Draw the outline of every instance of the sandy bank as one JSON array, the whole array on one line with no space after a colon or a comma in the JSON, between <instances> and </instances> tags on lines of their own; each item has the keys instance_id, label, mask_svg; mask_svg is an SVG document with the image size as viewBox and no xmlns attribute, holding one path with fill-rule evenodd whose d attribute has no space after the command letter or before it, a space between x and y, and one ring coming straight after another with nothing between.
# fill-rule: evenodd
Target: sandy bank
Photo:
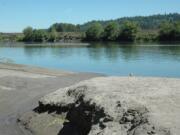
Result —
<instances>
[{"instance_id":1,"label":"sandy bank","mask_svg":"<svg viewBox=\"0 0 180 135\"><path fill-rule=\"evenodd\" d=\"M81 73L75 73L63 71L59 71L51 70L40 68L21 65L13 64L5 64L1 63L0 66L0 135L23 135L30 134L32 133L28 132L22 128L17 124L17 120L20 116L26 112L30 111L35 108L38 104L38 100L43 96L60 88L66 87L74 84L75 83L98 76L97 74Z\"/></svg>"},{"instance_id":2,"label":"sandy bank","mask_svg":"<svg viewBox=\"0 0 180 135\"><path fill-rule=\"evenodd\" d=\"M46 68L38 67L29 66L17 64L5 63L0 63L1 77L3 72L7 71L9 71L3 74L6 75L11 75L10 71L11 72L12 70L12 73L18 75L20 73L21 75L25 74L24 75L30 74L39 75L48 75L45 77L52 76L50 77L55 76L61 76L66 75L75 74L75 73L68 71L47 69Z\"/></svg>"},{"instance_id":3,"label":"sandy bank","mask_svg":"<svg viewBox=\"0 0 180 135\"><path fill-rule=\"evenodd\" d=\"M32 112L21 117L20 122L22 124L32 132L38 135L44 135L48 134L55 135L108 135L112 134L115 135L179 135L180 133L180 96L180 79L160 78L127 77L103 77L99 78L95 78L61 89L47 95L39 100L39 106Z\"/></svg>"},{"instance_id":4,"label":"sandy bank","mask_svg":"<svg viewBox=\"0 0 180 135\"><path fill-rule=\"evenodd\" d=\"M13 64L0 64L0 135L50 135L88 135L107 135L112 134L117 135L121 134L126 135L176 135L180 134L180 114L180 79L166 78L120 77L97 77L100 75L85 73L76 73L64 71L58 71Z\"/></svg>"}]
</instances>

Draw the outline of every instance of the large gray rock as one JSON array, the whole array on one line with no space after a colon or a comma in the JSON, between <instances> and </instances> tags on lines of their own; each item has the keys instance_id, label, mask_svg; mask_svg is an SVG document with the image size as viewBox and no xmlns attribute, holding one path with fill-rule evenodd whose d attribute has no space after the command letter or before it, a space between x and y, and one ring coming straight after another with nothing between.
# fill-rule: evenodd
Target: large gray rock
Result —
<instances>
[{"instance_id":1,"label":"large gray rock","mask_svg":"<svg viewBox=\"0 0 180 135\"><path fill-rule=\"evenodd\" d=\"M59 135L73 134L76 135L180 135L180 79L152 78L123 77L105 77L101 78L97 78L85 81L75 85L67 88L61 89L42 98L39 102L39 106L36 111L40 113L48 111L49 113L66 114L66 120L68 121L64 122L64 127L60 130ZM73 127L75 133L68 133L68 128L70 131Z\"/></svg>"}]
</instances>

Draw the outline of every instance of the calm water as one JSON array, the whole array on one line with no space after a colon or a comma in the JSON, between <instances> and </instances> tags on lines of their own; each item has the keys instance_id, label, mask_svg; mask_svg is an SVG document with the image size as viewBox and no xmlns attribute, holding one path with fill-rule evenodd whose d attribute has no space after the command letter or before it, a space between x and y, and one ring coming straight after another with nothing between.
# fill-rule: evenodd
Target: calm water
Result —
<instances>
[{"instance_id":1,"label":"calm water","mask_svg":"<svg viewBox=\"0 0 180 135\"><path fill-rule=\"evenodd\" d=\"M109 43L109 44L98 43L87 47L87 46L55 47L9 47L14 46L13 44L7 45L1 43L0 52L0 59L9 59L15 63L33 65L37 66L57 69L61 69L73 71L88 72L102 73L108 75L116 75L123 76L128 75L131 73L138 76L161 76L176 77L180 77L180 44L170 45L162 45L154 44L142 45L144 44L138 45L133 45ZM1 47L5 45L7 47Z\"/></svg>"}]
</instances>

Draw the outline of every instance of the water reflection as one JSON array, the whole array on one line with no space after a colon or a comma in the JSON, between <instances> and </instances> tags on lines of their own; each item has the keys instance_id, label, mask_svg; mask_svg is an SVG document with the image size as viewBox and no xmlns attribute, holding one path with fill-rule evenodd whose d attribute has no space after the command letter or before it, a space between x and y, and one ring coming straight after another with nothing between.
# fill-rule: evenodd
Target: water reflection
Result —
<instances>
[{"instance_id":1,"label":"water reflection","mask_svg":"<svg viewBox=\"0 0 180 135\"><path fill-rule=\"evenodd\" d=\"M159 76L171 76L180 77L180 72L176 69L180 69L180 44L168 44L164 45L156 44L129 44L107 43L93 43L89 46L30 46L16 47L12 45L4 47L4 46L0 47L0 57L11 59L17 63L23 64L27 64L41 66L51 68L63 69L68 70L90 72L95 72L102 73L110 75L127 75L130 73L134 73L138 75Z\"/></svg>"},{"instance_id":2,"label":"water reflection","mask_svg":"<svg viewBox=\"0 0 180 135\"><path fill-rule=\"evenodd\" d=\"M130 44L121 45L117 43L105 43L107 44L99 43L93 43L90 47L89 45L88 52L89 56L93 59L96 60L105 58L109 60L110 61L115 61L120 58L125 59L127 60L138 56L136 56L137 52L136 54L137 49L136 49L137 47Z\"/></svg>"},{"instance_id":3,"label":"water reflection","mask_svg":"<svg viewBox=\"0 0 180 135\"><path fill-rule=\"evenodd\" d=\"M39 57L43 57L43 55L45 55L47 53L48 49L43 47L35 47L27 46L23 48L24 50L24 54L29 57L33 57L38 55Z\"/></svg>"},{"instance_id":4,"label":"water reflection","mask_svg":"<svg viewBox=\"0 0 180 135\"><path fill-rule=\"evenodd\" d=\"M166 57L174 59L179 60L180 52L180 46L172 46L168 45L164 46L155 44L149 45L141 45L141 46L132 44L128 44L108 43L94 43L90 45L92 46L82 47L84 46L78 47L73 47L71 46L67 47L63 46L53 47L36 47L32 46L24 47L24 54L30 57L38 56L43 57L43 55L51 55L60 58L71 57L74 55L78 55L86 57L88 56L91 59L98 61L98 60L107 59L110 61L116 61L120 58L126 60L126 61L131 60L135 60L142 59L148 55L152 58L155 54L156 55L160 57Z\"/></svg>"}]
</instances>

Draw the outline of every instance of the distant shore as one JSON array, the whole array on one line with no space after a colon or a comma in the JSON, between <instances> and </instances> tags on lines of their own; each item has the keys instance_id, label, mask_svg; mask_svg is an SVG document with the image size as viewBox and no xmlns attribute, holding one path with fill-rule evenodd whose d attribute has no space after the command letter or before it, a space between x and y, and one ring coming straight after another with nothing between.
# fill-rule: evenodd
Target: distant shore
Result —
<instances>
[{"instance_id":1,"label":"distant shore","mask_svg":"<svg viewBox=\"0 0 180 135\"><path fill-rule=\"evenodd\" d=\"M13 42L3 41L5 42L0 42L1 43L0 46L4 47L5 46L11 46L9 47L13 46L18 47L24 46L23 47L25 46L26 47L51 47L66 46L88 46L91 44L87 42L53 42L55 43L49 42L40 43L36 42Z\"/></svg>"}]
</instances>

